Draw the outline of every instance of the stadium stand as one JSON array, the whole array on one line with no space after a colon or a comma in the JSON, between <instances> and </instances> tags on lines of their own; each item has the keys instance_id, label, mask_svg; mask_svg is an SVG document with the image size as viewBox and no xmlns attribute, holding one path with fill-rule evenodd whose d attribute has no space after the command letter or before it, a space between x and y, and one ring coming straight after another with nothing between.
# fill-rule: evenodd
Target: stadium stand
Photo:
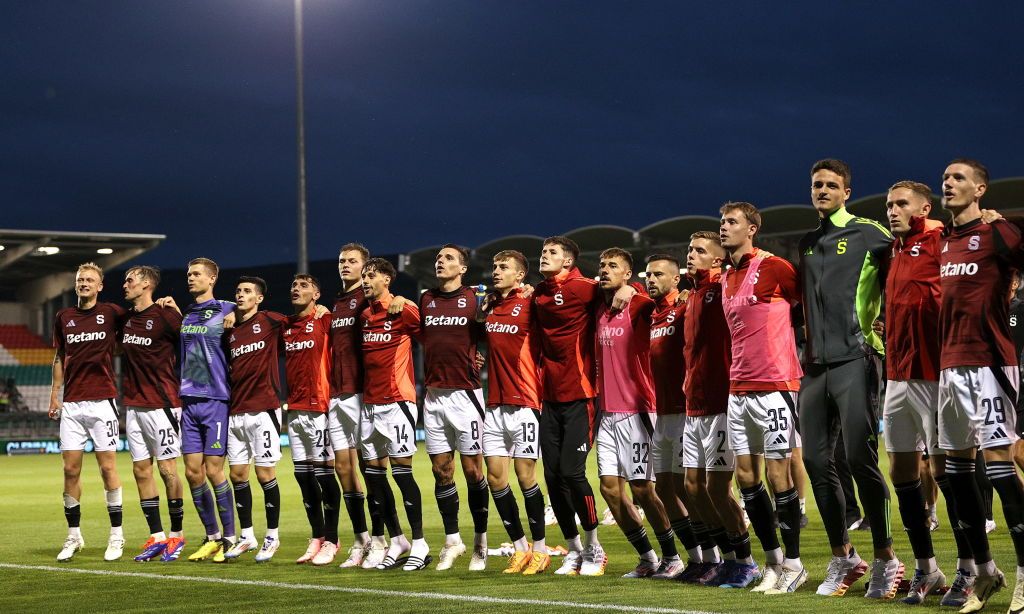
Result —
<instances>
[{"instance_id":1,"label":"stadium stand","mask_svg":"<svg viewBox=\"0 0 1024 614\"><path fill-rule=\"evenodd\" d=\"M45 406L49 398L51 367L53 359L53 349L40 337L23 325L0 324L0 384L8 398L7 409L0 405L0 412L25 411Z\"/></svg>"}]
</instances>

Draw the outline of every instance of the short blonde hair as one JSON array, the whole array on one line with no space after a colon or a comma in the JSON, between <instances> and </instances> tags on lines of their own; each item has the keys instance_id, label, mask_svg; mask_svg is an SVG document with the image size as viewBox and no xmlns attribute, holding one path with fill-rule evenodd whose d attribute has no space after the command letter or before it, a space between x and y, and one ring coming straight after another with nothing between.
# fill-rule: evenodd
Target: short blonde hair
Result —
<instances>
[{"instance_id":1,"label":"short blonde hair","mask_svg":"<svg viewBox=\"0 0 1024 614\"><path fill-rule=\"evenodd\" d=\"M104 276L103 269L98 265L93 262L87 262L79 265L79 266L76 272L79 273L84 270L90 270L95 272L102 281Z\"/></svg>"},{"instance_id":2,"label":"short blonde hair","mask_svg":"<svg viewBox=\"0 0 1024 614\"><path fill-rule=\"evenodd\" d=\"M207 258L201 257L189 261L188 266L189 268L196 265L200 265L204 266L208 274L212 277L219 277L219 266L212 260Z\"/></svg>"}]
</instances>

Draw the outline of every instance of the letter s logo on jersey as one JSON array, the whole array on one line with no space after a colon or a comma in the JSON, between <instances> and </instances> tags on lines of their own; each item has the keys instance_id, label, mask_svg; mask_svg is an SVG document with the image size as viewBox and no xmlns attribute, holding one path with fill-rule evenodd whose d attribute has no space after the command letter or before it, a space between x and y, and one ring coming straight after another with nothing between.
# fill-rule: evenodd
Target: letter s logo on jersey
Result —
<instances>
[{"instance_id":1,"label":"letter s logo on jersey","mask_svg":"<svg viewBox=\"0 0 1024 614\"><path fill-rule=\"evenodd\" d=\"M467 305L467 301L465 297L460 297L458 301L458 307L461 309L466 307Z\"/></svg>"},{"instance_id":2,"label":"letter s logo on jersey","mask_svg":"<svg viewBox=\"0 0 1024 614\"><path fill-rule=\"evenodd\" d=\"M841 255L846 253L847 243L847 239L843 238L837 244L837 255Z\"/></svg>"},{"instance_id":3,"label":"letter s logo on jersey","mask_svg":"<svg viewBox=\"0 0 1024 614\"><path fill-rule=\"evenodd\" d=\"M314 323L311 321L305 325L305 332L308 333L312 333L313 331Z\"/></svg>"},{"instance_id":4,"label":"letter s logo on jersey","mask_svg":"<svg viewBox=\"0 0 1024 614\"><path fill-rule=\"evenodd\" d=\"M669 312L666 319L666 323L671 324L676 320L674 311L669 311Z\"/></svg>"},{"instance_id":5,"label":"letter s logo on jersey","mask_svg":"<svg viewBox=\"0 0 1024 614\"><path fill-rule=\"evenodd\" d=\"M921 245L919 244L914 244L910 250L910 255L913 257L917 257L920 255L920 251Z\"/></svg>"},{"instance_id":6,"label":"letter s logo on jersey","mask_svg":"<svg viewBox=\"0 0 1024 614\"><path fill-rule=\"evenodd\" d=\"M105 316L102 314L97 314L96 319L97 324L101 324L101 325L105 323Z\"/></svg>"},{"instance_id":7,"label":"letter s logo on jersey","mask_svg":"<svg viewBox=\"0 0 1024 614\"><path fill-rule=\"evenodd\" d=\"M357 306L357 300L353 298L353 299L350 300L349 307L351 310L355 310Z\"/></svg>"},{"instance_id":8,"label":"letter s logo on jersey","mask_svg":"<svg viewBox=\"0 0 1024 614\"><path fill-rule=\"evenodd\" d=\"M968 249L974 251L978 250L980 247L980 235L973 235L969 238L968 245Z\"/></svg>"},{"instance_id":9,"label":"letter s logo on jersey","mask_svg":"<svg viewBox=\"0 0 1024 614\"><path fill-rule=\"evenodd\" d=\"M261 327L259 323L254 323L253 328L253 332L257 334L261 334Z\"/></svg>"},{"instance_id":10,"label":"letter s logo on jersey","mask_svg":"<svg viewBox=\"0 0 1024 614\"><path fill-rule=\"evenodd\" d=\"M384 322L384 330L388 331L392 330L392 321L388 320Z\"/></svg>"},{"instance_id":11,"label":"letter s logo on jersey","mask_svg":"<svg viewBox=\"0 0 1024 614\"><path fill-rule=\"evenodd\" d=\"M522 305L518 304L513 307L511 314L512 316L517 317L520 315Z\"/></svg>"},{"instance_id":12,"label":"letter s logo on jersey","mask_svg":"<svg viewBox=\"0 0 1024 614\"><path fill-rule=\"evenodd\" d=\"M712 303L715 299L715 292L711 291L706 294L704 298L704 302L708 304Z\"/></svg>"},{"instance_id":13,"label":"letter s logo on jersey","mask_svg":"<svg viewBox=\"0 0 1024 614\"><path fill-rule=\"evenodd\" d=\"M553 295L553 297L554 303L559 306L564 305L564 299L561 292L559 292Z\"/></svg>"},{"instance_id":14,"label":"letter s logo on jersey","mask_svg":"<svg viewBox=\"0 0 1024 614\"><path fill-rule=\"evenodd\" d=\"M152 330L153 328L153 321L151 320L147 320L146 323L146 330Z\"/></svg>"}]
</instances>

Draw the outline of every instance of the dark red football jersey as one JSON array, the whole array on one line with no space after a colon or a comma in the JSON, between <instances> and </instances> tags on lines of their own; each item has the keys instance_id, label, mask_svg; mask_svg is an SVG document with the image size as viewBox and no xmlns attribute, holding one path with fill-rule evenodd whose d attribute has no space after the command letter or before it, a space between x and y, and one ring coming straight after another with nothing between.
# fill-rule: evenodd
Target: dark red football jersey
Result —
<instances>
[{"instance_id":1,"label":"dark red football jersey","mask_svg":"<svg viewBox=\"0 0 1024 614\"><path fill-rule=\"evenodd\" d=\"M716 269L710 271L699 270L693 279L694 287L687 300L687 315L684 321L686 376L685 382L686 412L687 416L707 416L726 412L730 387L731 347L730 331L722 305L720 271Z\"/></svg>"},{"instance_id":2,"label":"dark red football jersey","mask_svg":"<svg viewBox=\"0 0 1024 614\"><path fill-rule=\"evenodd\" d=\"M940 312L941 368L976 366L1013 366L1018 364L1009 320L1008 305L1009 287L1013 269L1021 266L1021 235L1017 227L1001 219L988 225L978 219L959 227L947 226L943 233L940 261L942 300Z\"/></svg>"},{"instance_id":3,"label":"dark red football jersey","mask_svg":"<svg viewBox=\"0 0 1024 614\"><path fill-rule=\"evenodd\" d=\"M916 380L939 381L940 348L939 319L941 296L939 255L942 248L941 234L942 226L940 222L920 217L912 218L910 232L904 238L896 237L892 246L885 290L885 338L887 379L897 381Z\"/></svg>"},{"instance_id":4,"label":"dark red football jersey","mask_svg":"<svg viewBox=\"0 0 1024 614\"><path fill-rule=\"evenodd\" d=\"M63 354L63 368L64 384L63 401L68 402L99 400L116 398L117 394L113 364L113 355L119 330L119 323L126 313L125 308L109 303L98 303L88 310L72 307L61 309L55 316L53 331L53 343L58 352Z\"/></svg>"},{"instance_id":5,"label":"dark red football jersey","mask_svg":"<svg viewBox=\"0 0 1024 614\"><path fill-rule=\"evenodd\" d=\"M400 314L393 315L386 313L393 297L389 293L369 305L361 314L362 326L362 348L364 364L363 404L387 404L402 401L416 403L416 391L412 353L412 340L420 336L420 313L414 305L407 303Z\"/></svg>"},{"instance_id":6,"label":"dark red football jersey","mask_svg":"<svg viewBox=\"0 0 1024 614\"><path fill-rule=\"evenodd\" d=\"M540 348L538 336L532 329L532 299L522 297L520 289L513 289L505 298L498 297L492 304L485 323L486 338L488 345L488 389L487 406L508 405L541 408L540 387Z\"/></svg>"},{"instance_id":7,"label":"dark red football jersey","mask_svg":"<svg viewBox=\"0 0 1024 614\"><path fill-rule=\"evenodd\" d=\"M597 282L582 275L576 267L539 283L534 294L534 315L541 330L543 382L543 395L545 401L564 402L595 398L597 394L595 363L595 334L596 326L594 314L603 297Z\"/></svg>"},{"instance_id":8,"label":"dark red football jersey","mask_svg":"<svg viewBox=\"0 0 1024 614\"><path fill-rule=\"evenodd\" d=\"M270 311L258 311L248 319L238 323L228 331L229 361L229 372L231 391L230 414L260 412L279 407L287 400L284 373L284 341L282 331L287 317L279 313Z\"/></svg>"},{"instance_id":9,"label":"dark red football jersey","mask_svg":"<svg viewBox=\"0 0 1024 614\"><path fill-rule=\"evenodd\" d=\"M330 396L331 349L330 342L330 332L331 320L326 316L317 318L315 312L303 317L293 315L288 318L283 332L288 388L288 409L321 412L327 412Z\"/></svg>"},{"instance_id":10,"label":"dark red football jersey","mask_svg":"<svg viewBox=\"0 0 1024 614\"><path fill-rule=\"evenodd\" d=\"M146 408L181 408L179 395L180 377L177 369L179 332L183 316L176 311L153 304L141 311L129 310L121 328L121 344L124 358L123 369L122 396L125 405Z\"/></svg>"},{"instance_id":11,"label":"dark red football jersey","mask_svg":"<svg viewBox=\"0 0 1024 614\"><path fill-rule=\"evenodd\" d=\"M476 363L476 352L482 326L476 320L477 303L474 291L466 286L452 292L445 293L435 289L426 291L420 298L419 309L421 316L422 343L424 359L424 385L437 388L469 390L480 388L480 373Z\"/></svg>"},{"instance_id":12,"label":"dark red football jersey","mask_svg":"<svg viewBox=\"0 0 1024 614\"><path fill-rule=\"evenodd\" d=\"M684 352L685 344L683 331L686 307L685 302L675 304L679 296L679 291L673 290L668 294L657 299L650 330L650 362L654 381L657 415L682 414L685 410L684 378L686 369Z\"/></svg>"},{"instance_id":13,"label":"dark red football jersey","mask_svg":"<svg viewBox=\"0 0 1024 614\"><path fill-rule=\"evenodd\" d=\"M338 297L331 312L331 341L333 350L333 360L331 374L331 395L335 396L362 392L363 372L363 365L361 349L361 335L360 314L369 305L361 286Z\"/></svg>"}]
</instances>

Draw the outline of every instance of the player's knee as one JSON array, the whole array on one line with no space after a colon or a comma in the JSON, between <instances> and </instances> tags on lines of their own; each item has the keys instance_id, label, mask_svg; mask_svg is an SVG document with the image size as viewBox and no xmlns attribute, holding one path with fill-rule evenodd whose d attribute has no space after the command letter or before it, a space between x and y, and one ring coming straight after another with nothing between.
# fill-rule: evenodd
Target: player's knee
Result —
<instances>
[{"instance_id":1,"label":"player's knee","mask_svg":"<svg viewBox=\"0 0 1024 614\"><path fill-rule=\"evenodd\" d=\"M196 467L186 466L186 478L190 485L194 487L201 485L205 478L205 473L201 467Z\"/></svg>"},{"instance_id":2,"label":"player's knee","mask_svg":"<svg viewBox=\"0 0 1024 614\"><path fill-rule=\"evenodd\" d=\"M134 478L138 481L150 478L152 474L152 469L150 464L146 463L133 463L133 472Z\"/></svg>"},{"instance_id":3,"label":"player's knee","mask_svg":"<svg viewBox=\"0 0 1024 614\"><path fill-rule=\"evenodd\" d=\"M602 496L609 505L612 506L618 503L620 498L619 489L614 485L602 482L600 486L600 489Z\"/></svg>"},{"instance_id":4,"label":"player's knee","mask_svg":"<svg viewBox=\"0 0 1024 614\"><path fill-rule=\"evenodd\" d=\"M77 464L71 464L65 463L63 469L64 481L76 481L79 479L81 472L81 466Z\"/></svg>"},{"instance_id":5,"label":"player's knee","mask_svg":"<svg viewBox=\"0 0 1024 614\"><path fill-rule=\"evenodd\" d=\"M630 488L632 496L635 502L642 505L652 503L657 499L656 490L653 484L650 481L640 480L630 482Z\"/></svg>"},{"instance_id":6,"label":"player's knee","mask_svg":"<svg viewBox=\"0 0 1024 614\"><path fill-rule=\"evenodd\" d=\"M473 470L466 469L465 474L466 480L468 484L473 485L477 484L484 479L484 474L477 468L471 469Z\"/></svg>"},{"instance_id":7,"label":"player's knee","mask_svg":"<svg viewBox=\"0 0 1024 614\"><path fill-rule=\"evenodd\" d=\"M507 481L503 475L488 473L487 480L489 489L494 493L503 489L507 486Z\"/></svg>"},{"instance_id":8,"label":"player's knee","mask_svg":"<svg viewBox=\"0 0 1024 614\"><path fill-rule=\"evenodd\" d=\"M239 466L237 467L232 467L229 474L229 477L232 484L236 484L248 481L248 466Z\"/></svg>"},{"instance_id":9,"label":"player's knee","mask_svg":"<svg viewBox=\"0 0 1024 614\"><path fill-rule=\"evenodd\" d=\"M825 475L829 468L829 459L814 452L805 449L803 457L803 465L806 472L812 480L819 476Z\"/></svg>"}]
</instances>

